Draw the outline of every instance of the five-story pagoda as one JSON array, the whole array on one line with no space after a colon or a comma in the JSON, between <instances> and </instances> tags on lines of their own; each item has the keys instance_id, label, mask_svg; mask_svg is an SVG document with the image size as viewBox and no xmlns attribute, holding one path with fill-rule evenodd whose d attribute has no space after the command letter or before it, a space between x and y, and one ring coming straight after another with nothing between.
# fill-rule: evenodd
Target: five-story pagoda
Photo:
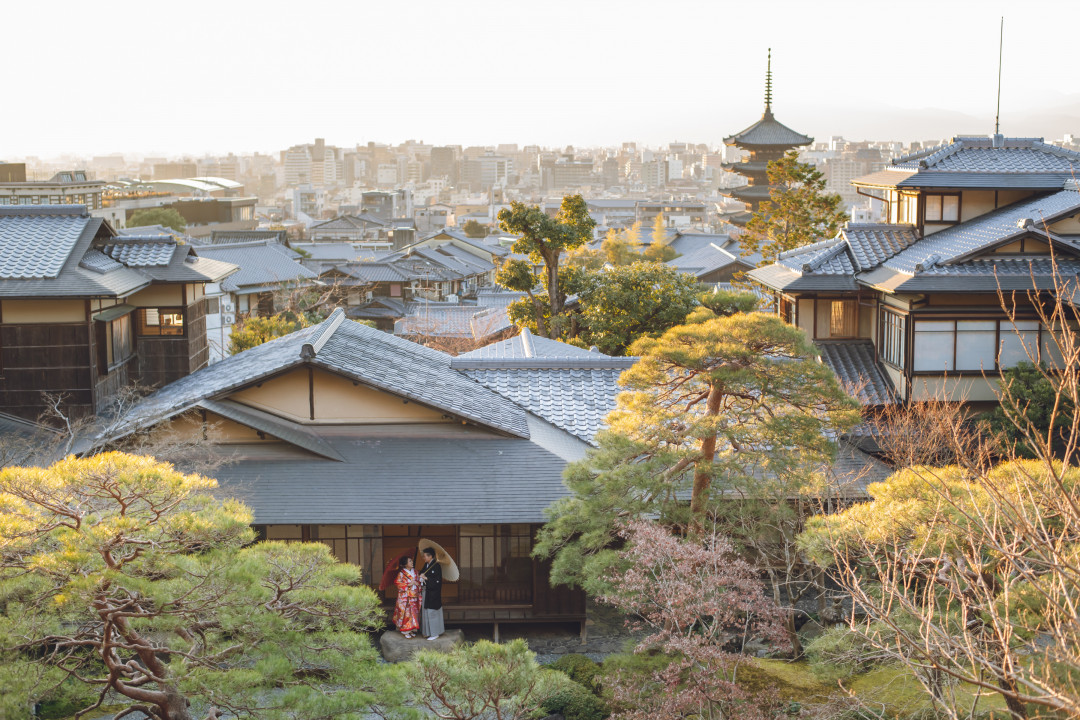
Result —
<instances>
[{"instance_id":1,"label":"five-story pagoda","mask_svg":"<svg viewBox=\"0 0 1080 720\"><path fill-rule=\"evenodd\" d=\"M760 120L738 133L724 139L725 145L734 146L749 152L749 157L738 163L725 164L724 168L747 178L748 184L735 188L719 190L723 194L745 202L748 209L725 219L739 227L744 227L758 209L761 202L769 199L769 185L767 175L767 165L769 161L778 160L790 149L812 143L814 139L792 130L775 119L772 111L771 48L768 57L765 94L765 112Z\"/></svg>"}]
</instances>

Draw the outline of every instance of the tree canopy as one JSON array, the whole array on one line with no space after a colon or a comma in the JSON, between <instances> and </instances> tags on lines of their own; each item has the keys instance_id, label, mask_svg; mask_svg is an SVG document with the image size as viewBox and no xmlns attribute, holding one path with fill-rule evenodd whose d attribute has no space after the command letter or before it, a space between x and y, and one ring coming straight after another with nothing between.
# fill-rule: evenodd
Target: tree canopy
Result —
<instances>
[{"instance_id":1,"label":"tree canopy","mask_svg":"<svg viewBox=\"0 0 1080 720\"><path fill-rule=\"evenodd\" d=\"M157 208L142 208L134 211L125 224L129 227L135 227L155 225L161 225L182 233L186 228L186 221L176 209L159 207Z\"/></svg>"},{"instance_id":2,"label":"tree canopy","mask_svg":"<svg viewBox=\"0 0 1080 720\"><path fill-rule=\"evenodd\" d=\"M527 206L520 202L513 202L510 208L501 210L498 216L502 230L521 236L512 247L512 251L528 256L533 264L516 259L503 264L496 277L498 283L509 289L527 293L533 306L535 325L540 335L558 339L566 322L563 311L567 295L560 272L560 265L563 255L591 241L595 221L590 217L585 200L580 194L563 197L559 212L553 217L549 216L538 206ZM533 265L543 265L543 271L539 279L533 270ZM538 280L544 291L539 295L534 292Z\"/></svg>"},{"instance_id":3,"label":"tree canopy","mask_svg":"<svg viewBox=\"0 0 1080 720\"><path fill-rule=\"evenodd\" d=\"M467 237L474 238L485 238L488 234L488 227L475 220L471 219L466 221L463 227L463 231Z\"/></svg>"},{"instance_id":4,"label":"tree canopy","mask_svg":"<svg viewBox=\"0 0 1080 720\"><path fill-rule=\"evenodd\" d=\"M25 714L31 700L64 683L83 686L90 694L86 710L120 698L128 713L138 710L156 720L188 720L197 712L214 719L219 711L272 718L358 718L376 701L376 656L365 634L379 624L379 599L360 583L360 568L336 562L324 544L252 543L251 512L238 501L214 498L215 480L185 473L149 458L113 452L84 459L70 457L45 468L10 468L0 472L0 661L0 685L7 718Z\"/></svg>"},{"instance_id":5,"label":"tree canopy","mask_svg":"<svg viewBox=\"0 0 1080 720\"><path fill-rule=\"evenodd\" d=\"M605 354L622 355L637 338L656 335L675 325L681 324L698 303L698 292L695 280L690 276L658 263L640 262L588 274L581 280L579 290L579 339L583 345L595 345Z\"/></svg>"},{"instance_id":6,"label":"tree canopy","mask_svg":"<svg viewBox=\"0 0 1080 720\"><path fill-rule=\"evenodd\" d=\"M797 150L790 150L779 160L769 162L767 168L768 179L771 187L769 200L762 202L746 227L747 233L739 238L744 254L761 253L766 261L774 261L779 253L836 236L849 217L842 209L842 201L839 195L827 193L824 175L810 164L799 162Z\"/></svg>"},{"instance_id":7,"label":"tree canopy","mask_svg":"<svg viewBox=\"0 0 1080 720\"><path fill-rule=\"evenodd\" d=\"M628 351L642 359L619 379L625 390L618 398L618 407L608 417L609 430L598 435L598 446L585 460L569 465L564 479L574 495L555 504L539 537L537 554L553 557L553 580L582 585L592 592L604 592L598 580L613 561L612 548L619 518L656 517L668 525L693 526L731 507L730 496L767 498L778 507L784 494L819 481L822 466L834 457L832 434L858 422L857 404L841 389L833 373L820 362L805 334L773 316L757 313L718 317L701 307L682 325L671 328L656 338L641 338ZM749 534L754 523L732 523L732 528Z\"/></svg>"}]
</instances>

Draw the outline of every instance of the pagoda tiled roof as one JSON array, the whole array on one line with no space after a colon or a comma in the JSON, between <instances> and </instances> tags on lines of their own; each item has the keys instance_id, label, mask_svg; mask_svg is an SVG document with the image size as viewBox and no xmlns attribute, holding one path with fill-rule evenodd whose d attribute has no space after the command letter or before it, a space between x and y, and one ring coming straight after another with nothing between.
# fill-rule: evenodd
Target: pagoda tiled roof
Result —
<instances>
[{"instance_id":1,"label":"pagoda tiled roof","mask_svg":"<svg viewBox=\"0 0 1080 720\"><path fill-rule=\"evenodd\" d=\"M763 147L782 148L792 148L809 144L813 142L813 138L797 132L777 121L770 110L766 110L761 119L745 129L731 136L724 138L724 144L742 147L759 148Z\"/></svg>"}]
</instances>

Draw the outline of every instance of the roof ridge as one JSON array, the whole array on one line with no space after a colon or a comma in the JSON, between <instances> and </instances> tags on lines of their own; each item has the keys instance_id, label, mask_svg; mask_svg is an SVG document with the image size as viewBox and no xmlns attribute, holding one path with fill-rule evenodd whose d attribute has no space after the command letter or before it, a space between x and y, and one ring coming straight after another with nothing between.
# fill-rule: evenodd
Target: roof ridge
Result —
<instances>
[{"instance_id":1,"label":"roof ridge","mask_svg":"<svg viewBox=\"0 0 1080 720\"><path fill-rule=\"evenodd\" d=\"M91 217L86 205L76 204L66 205L0 205L0 216L60 216Z\"/></svg>"},{"instance_id":2,"label":"roof ridge","mask_svg":"<svg viewBox=\"0 0 1080 720\"><path fill-rule=\"evenodd\" d=\"M329 318L323 322L319 332L310 342L303 344L300 355L302 359L307 360L314 359L322 348L341 324L345 317L344 310L340 307L335 309Z\"/></svg>"},{"instance_id":3,"label":"roof ridge","mask_svg":"<svg viewBox=\"0 0 1080 720\"><path fill-rule=\"evenodd\" d=\"M827 261L833 259L839 252L847 249L847 243L844 239L836 238L840 241L834 245L826 248L825 251L802 266L802 272L807 273L811 273Z\"/></svg>"}]
</instances>

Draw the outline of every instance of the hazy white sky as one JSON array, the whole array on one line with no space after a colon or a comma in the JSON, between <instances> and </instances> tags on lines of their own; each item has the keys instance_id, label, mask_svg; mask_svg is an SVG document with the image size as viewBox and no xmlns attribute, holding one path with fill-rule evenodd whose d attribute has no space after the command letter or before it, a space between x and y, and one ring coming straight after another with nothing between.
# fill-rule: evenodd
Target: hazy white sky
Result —
<instances>
[{"instance_id":1,"label":"hazy white sky","mask_svg":"<svg viewBox=\"0 0 1080 720\"><path fill-rule=\"evenodd\" d=\"M174 2L54 0L16 3L4 9L6 60L0 158L28 155L134 153L170 155L278 150L319 136L338 146L415 139L438 144L612 145L629 140L657 144L674 140L713 143L755 121L761 112L766 48L772 46L777 119L821 140L836 134L852 139L924 139L993 131L999 17L1006 16L1001 127L1006 134L1058 137L1064 132L1080 133L1080 63L1075 52L1080 0L901 1L637 0L352 0L231 0Z\"/></svg>"}]
</instances>

